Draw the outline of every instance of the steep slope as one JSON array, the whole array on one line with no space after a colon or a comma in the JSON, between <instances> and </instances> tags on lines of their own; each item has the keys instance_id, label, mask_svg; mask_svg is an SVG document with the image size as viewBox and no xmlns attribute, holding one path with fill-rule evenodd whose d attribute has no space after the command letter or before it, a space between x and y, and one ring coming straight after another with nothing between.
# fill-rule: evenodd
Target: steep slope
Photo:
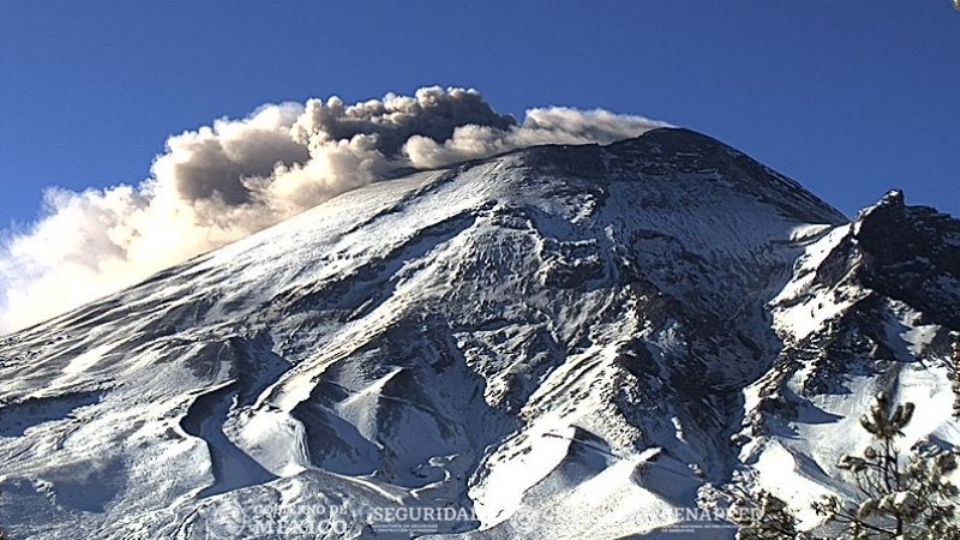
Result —
<instances>
[{"instance_id":1,"label":"steep slope","mask_svg":"<svg viewBox=\"0 0 960 540\"><path fill-rule=\"evenodd\" d=\"M848 497L853 490L839 482L838 460L845 454L860 454L869 442L858 422L880 390L897 400L915 402L919 411L905 434L904 448L920 443L957 447L960 442L953 348L958 344L960 296L960 222L929 208L906 206L901 192L891 192L875 205L861 212L854 222L831 230L813 240L797 264L795 277L773 302L774 326L785 344L773 368L745 391L747 416L741 436L743 462L761 472L761 483L790 502L809 527L818 523L808 506L812 499L831 492Z\"/></svg>"},{"instance_id":2,"label":"steep slope","mask_svg":"<svg viewBox=\"0 0 960 540\"><path fill-rule=\"evenodd\" d=\"M338 536L462 532L481 537L574 537L588 531L607 539L675 524L675 510L695 506L697 489L705 482L724 482L736 466L768 468L783 461L777 451L823 463L848 447L829 439L859 408L858 394L838 397L828 374L857 372L849 357L820 353L845 344L868 319L891 356L861 376L866 388L896 376L945 400L950 392L941 354L956 312L940 304L956 277L956 222L890 198L849 225L844 217L796 184L728 147L688 130L660 129L610 146L538 147L442 170L418 172L347 193L285 223L155 276L140 285L3 340L0 349L0 523L17 535L51 538L156 536L194 538L291 533ZM450 519L384 519L388 508L465 511ZM823 490L840 485L824 474L797 473ZM952 441L952 419L922 427ZM797 383L837 402L836 410L806 395ZM875 239L910 227L895 244Z\"/></svg>"}]
</instances>

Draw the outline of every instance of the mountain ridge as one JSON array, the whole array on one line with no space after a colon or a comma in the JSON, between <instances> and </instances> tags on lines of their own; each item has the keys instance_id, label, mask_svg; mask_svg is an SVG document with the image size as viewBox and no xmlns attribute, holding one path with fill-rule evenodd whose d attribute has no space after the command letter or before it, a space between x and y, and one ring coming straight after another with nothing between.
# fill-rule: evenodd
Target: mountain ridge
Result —
<instances>
[{"instance_id":1,"label":"mountain ridge","mask_svg":"<svg viewBox=\"0 0 960 540\"><path fill-rule=\"evenodd\" d=\"M857 418L855 405L836 401L834 380L850 388L849 366L868 366L871 347L895 351L854 389L857 396L888 375L947 377L943 346L958 329L926 288L913 298L896 288L895 275L906 275L897 256L913 261L926 249L917 236L940 247L933 262L911 266L919 281L954 275L956 221L909 208L893 195L851 221L795 183L714 139L686 130L663 128L608 146L542 146L384 181L345 194L253 236L159 273L138 285L0 341L0 418L14 427L0 433L0 456L7 465L0 480L0 505L13 533L63 537L78 530L119 538L130 531L193 538L218 528L222 508L239 506L249 527L252 512L276 516L317 505L412 508L446 505L469 510L476 520L438 523L436 532L496 538L519 534L574 537L600 525L609 537L649 533L676 523L672 510L695 507L698 488L728 480L734 469L753 468L773 487L785 457L820 466L813 493L842 488L828 462L836 452L822 418ZM872 231L892 227L905 232L896 253L875 258ZM344 515L349 536L373 535L377 527L355 514ZM789 431L805 430L828 448L790 445ZM882 364L916 358L940 366L922 371ZM895 318L913 333L908 347L884 325ZM927 386L945 401L950 385L937 378ZM954 441L952 419L929 431ZM793 496L794 510L814 527L801 496ZM77 498L86 489L102 495L92 505ZM942 324L931 330L922 315L928 311Z\"/></svg>"}]
</instances>

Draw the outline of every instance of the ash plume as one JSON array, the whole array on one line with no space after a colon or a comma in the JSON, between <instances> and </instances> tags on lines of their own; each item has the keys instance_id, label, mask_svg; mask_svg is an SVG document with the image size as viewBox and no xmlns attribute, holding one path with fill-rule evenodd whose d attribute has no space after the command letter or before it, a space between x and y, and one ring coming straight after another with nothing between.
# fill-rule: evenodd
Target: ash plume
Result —
<instances>
[{"instance_id":1,"label":"ash plume","mask_svg":"<svg viewBox=\"0 0 960 540\"><path fill-rule=\"evenodd\" d=\"M151 176L136 186L125 185L75 192L54 188L47 190L41 218L22 234L7 233L0 249L0 333L17 330L133 284L166 267L261 230L345 192L375 182L398 167L431 168L539 144L607 143L636 136L665 124L640 117L556 107L529 109L522 122L495 111L475 89L429 87L418 90L413 97L388 94L384 98L349 105L336 97L304 103L266 104L242 120L221 119L199 129L171 136L151 167Z\"/></svg>"}]
</instances>

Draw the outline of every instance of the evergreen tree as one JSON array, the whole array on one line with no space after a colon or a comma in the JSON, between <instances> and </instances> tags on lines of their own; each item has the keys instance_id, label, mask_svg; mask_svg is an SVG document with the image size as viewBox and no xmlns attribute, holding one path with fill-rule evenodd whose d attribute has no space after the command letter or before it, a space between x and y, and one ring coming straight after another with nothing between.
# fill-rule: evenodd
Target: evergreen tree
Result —
<instances>
[{"instance_id":1,"label":"evergreen tree","mask_svg":"<svg viewBox=\"0 0 960 540\"><path fill-rule=\"evenodd\" d=\"M839 465L854 478L859 495L855 501L843 501L834 495L814 504L814 510L827 517L827 523L840 526L843 538L864 539L960 539L960 530L955 523L955 509L953 501L959 490L946 479L957 467L956 453L927 446L915 448L913 453L903 457L896 443L913 416L914 404L908 403L891 408L888 397L882 392L868 414L861 418L861 424L874 438L874 442L859 456L846 456Z\"/></svg>"}]
</instances>

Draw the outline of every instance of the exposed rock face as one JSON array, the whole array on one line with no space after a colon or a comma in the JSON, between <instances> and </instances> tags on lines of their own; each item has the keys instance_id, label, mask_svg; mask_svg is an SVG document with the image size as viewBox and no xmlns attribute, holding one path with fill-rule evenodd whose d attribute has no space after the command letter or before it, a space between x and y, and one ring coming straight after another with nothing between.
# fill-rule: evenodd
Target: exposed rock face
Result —
<instances>
[{"instance_id":1,"label":"exposed rock face","mask_svg":"<svg viewBox=\"0 0 960 540\"><path fill-rule=\"evenodd\" d=\"M0 523L16 534L49 537L156 535L192 538L275 533L279 517L337 506L343 530L311 530L317 536L374 535L369 508L468 508L472 518L441 521L435 532L475 536L616 537L671 525L677 508L692 507L704 482L725 482L736 468L752 468L805 519L804 506L818 493L848 489L837 480L836 457L863 442L848 436L874 389L888 386L929 414L910 436L957 442L948 354L960 322L960 223L891 194L852 222L796 184L715 140L687 130L658 129L610 146L539 147L442 170L416 173L347 193L272 229L158 274L146 282L0 342Z\"/></svg>"}]
</instances>

